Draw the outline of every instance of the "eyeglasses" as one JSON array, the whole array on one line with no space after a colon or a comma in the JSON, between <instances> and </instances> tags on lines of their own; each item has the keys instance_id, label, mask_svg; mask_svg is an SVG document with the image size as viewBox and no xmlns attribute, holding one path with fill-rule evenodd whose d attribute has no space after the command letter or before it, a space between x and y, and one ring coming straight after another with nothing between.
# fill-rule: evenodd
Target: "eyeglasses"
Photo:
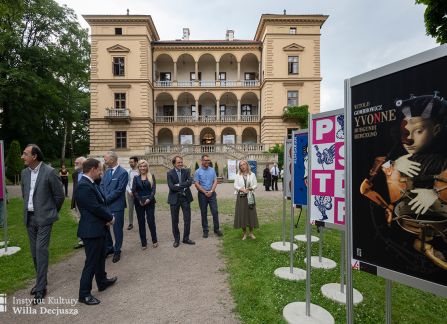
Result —
<instances>
[{"instance_id":1,"label":"eyeglasses","mask_svg":"<svg viewBox=\"0 0 447 324\"><path fill-rule=\"evenodd\" d=\"M211 160L201 160L204 162L211 162Z\"/></svg>"}]
</instances>

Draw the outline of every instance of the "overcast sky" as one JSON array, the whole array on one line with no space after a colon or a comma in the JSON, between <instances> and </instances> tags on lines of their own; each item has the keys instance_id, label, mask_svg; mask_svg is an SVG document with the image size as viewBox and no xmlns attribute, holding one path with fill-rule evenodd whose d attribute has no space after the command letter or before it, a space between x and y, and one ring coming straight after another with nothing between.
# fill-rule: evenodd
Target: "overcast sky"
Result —
<instances>
[{"instance_id":1,"label":"overcast sky","mask_svg":"<svg viewBox=\"0 0 447 324\"><path fill-rule=\"evenodd\" d=\"M235 30L235 38L253 40L260 17L263 13L281 14L285 8L288 14L322 14L330 16L321 29L321 73L323 80L321 86L321 112L343 107L344 79L349 78L437 46L434 40L426 35L423 18L425 6L414 4L415 0L239 0L126 0L55 0L59 3L74 9L82 26L89 26L81 16L85 14L126 14L126 9L130 9L130 14L151 15L161 40L181 39L183 27L189 27L191 32L190 39L224 39L226 30L231 29Z\"/></svg>"}]
</instances>

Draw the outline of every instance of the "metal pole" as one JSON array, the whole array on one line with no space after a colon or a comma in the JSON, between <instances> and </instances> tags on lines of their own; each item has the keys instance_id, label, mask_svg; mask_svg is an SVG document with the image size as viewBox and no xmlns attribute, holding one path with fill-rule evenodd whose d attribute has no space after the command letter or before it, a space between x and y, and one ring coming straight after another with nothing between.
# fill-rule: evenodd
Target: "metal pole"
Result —
<instances>
[{"instance_id":1,"label":"metal pole","mask_svg":"<svg viewBox=\"0 0 447 324\"><path fill-rule=\"evenodd\" d=\"M284 184L284 177L283 179L283 206L282 231L282 236L283 246L285 246L285 230L286 224L285 226L286 218L286 202L287 198L286 193L286 188ZM284 137L284 154L283 158L284 164L287 160L287 137ZM284 168L289 166L283 166L283 170ZM285 170L284 174L286 172Z\"/></svg>"},{"instance_id":2,"label":"metal pole","mask_svg":"<svg viewBox=\"0 0 447 324\"><path fill-rule=\"evenodd\" d=\"M310 311L311 295L311 283L310 279L311 269L311 225L310 221L311 217L311 203L312 181L312 176L311 172L312 170L312 166L311 149L309 150L308 169L308 193L307 208L306 229L307 247L306 256L307 260L306 265L307 265L306 270L306 316L310 317L311 315ZM309 113L308 120L308 142L311 143L312 135L312 129L311 125L312 119ZM310 145L308 144L309 149Z\"/></svg>"},{"instance_id":3,"label":"metal pole","mask_svg":"<svg viewBox=\"0 0 447 324\"><path fill-rule=\"evenodd\" d=\"M392 290L392 281L388 279L386 279L386 322L387 324L391 324L392 322L392 298L391 294Z\"/></svg>"},{"instance_id":4,"label":"metal pole","mask_svg":"<svg viewBox=\"0 0 447 324\"><path fill-rule=\"evenodd\" d=\"M7 202L6 185L5 171L4 150L4 141L2 140L1 139L0 144L1 163L2 173L2 180L3 192L4 198L2 203L3 205L3 216L4 238L4 242L5 254L8 250L8 235L7 214L7 205L6 200Z\"/></svg>"},{"instance_id":5,"label":"metal pole","mask_svg":"<svg viewBox=\"0 0 447 324\"><path fill-rule=\"evenodd\" d=\"M341 232L340 230L341 236L341 240L340 244L341 248L340 261L340 290L343 295L345 291L345 289L344 284L345 286L344 279L345 275L344 272L345 252L345 237L344 230L342 230Z\"/></svg>"},{"instance_id":6,"label":"metal pole","mask_svg":"<svg viewBox=\"0 0 447 324\"><path fill-rule=\"evenodd\" d=\"M324 231L324 227L320 227L320 231L319 236L320 236L319 245L319 262L322 263L322 248L324 236L323 229Z\"/></svg>"},{"instance_id":7,"label":"metal pole","mask_svg":"<svg viewBox=\"0 0 447 324\"><path fill-rule=\"evenodd\" d=\"M290 273L293 273L294 255L293 245L294 239L294 207L292 203L291 205L291 214L290 233Z\"/></svg>"},{"instance_id":8,"label":"metal pole","mask_svg":"<svg viewBox=\"0 0 447 324\"><path fill-rule=\"evenodd\" d=\"M352 145L352 119L349 113L351 105L351 99L350 80L345 80L345 159L345 185L346 183L345 192L345 207L346 212L345 217L346 243L347 247L346 266L346 324L353 324L353 297L352 274L352 267L351 263L352 257L352 212L351 201L352 161L351 147Z\"/></svg>"}]
</instances>

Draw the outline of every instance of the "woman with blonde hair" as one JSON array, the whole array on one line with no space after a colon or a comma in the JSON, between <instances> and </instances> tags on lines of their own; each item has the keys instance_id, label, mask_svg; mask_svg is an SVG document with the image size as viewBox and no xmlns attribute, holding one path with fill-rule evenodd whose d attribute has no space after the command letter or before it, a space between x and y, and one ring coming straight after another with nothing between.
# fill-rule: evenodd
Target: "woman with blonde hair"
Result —
<instances>
[{"instance_id":1,"label":"woman with blonde hair","mask_svg":"<svg viewBox=\"0 0 447 324\"><path fill-rule=\"evenodd\" d=\"M247 238L246 228L249 227L249 236L251 239L255 239L253 229L259 227L254 196L253 192L257 187L256 175L252 173L249 165L246 160L241 160L239 164L239 171L235 178L234 185L236 197L235 217L234 222L234 228L242 228L243 234L242 241Z\"/></svg>"},{"instance_id":2,"label":"woman with blonde hair","mask_svg":"<svg viewBox=\"0 0 447 324\"><path fill-rule=\"evenodd\" d=\"M156 183L154 175L149 172L149 166L147 160L139 160L137 165L138 167L139 175L135 176L132 185L132 193L134 198L134 202L139 228L139 232L142 248L144 251L147 247L147 243L145 223L145 214L152 239L153 246L155 249L158 245L156 232L155 217L155 203Z\"/></svg>"}]
</instances>

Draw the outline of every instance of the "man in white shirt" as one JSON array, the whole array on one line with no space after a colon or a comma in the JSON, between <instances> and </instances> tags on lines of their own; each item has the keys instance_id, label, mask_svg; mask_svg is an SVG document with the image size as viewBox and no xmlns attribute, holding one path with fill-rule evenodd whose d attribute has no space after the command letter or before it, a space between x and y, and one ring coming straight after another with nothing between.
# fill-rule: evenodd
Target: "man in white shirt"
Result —
<instances>
[{"instance_id":1,"label":"man in white shirt","mask_svg":"<svg viewBox=\"0 0 447 324\"><path fill-rule=\"evenodd\" d=\"M38 304L42 302L47 292L47 277L49 254L49 246L52 227L53 223L59 219L58 213L62 206L65 199L65 195L62 184L54 169L42 162L44 158L42 152L38 146L34 144L28 144L24 150L21 157L26 167L21 174L21 185L22 195L24 202L24 222L27 228L31 252L35 269L37 274L35 286L32 288L31 293L34 297L33 303Z\"/></svg>"},{"instance_id":2,"label":"man in white shirt","mask_svg":"<svg viewBox=\"0 0 447 324\"><path fill-rule=\"evenodd\" d=\"M129 164L130 168L128 171L128 183L126 189L127 193L128 211L129 224L127 228L127 230L131 230L133 227L133 220L134 204L134 200L132 192L132 188L133 180L135 176L139 175L139 172L137 167L138 161L138 157L134 156L133 156L129 158Z\"/></svg>"},{"instance_id":3,"label":"man in white shirt","mask_svg":"<svg viewBox=\"0 0 447 324\"><path fill-rule=\"evenodd\" d=\"M277 165L277 163L274 163L274 164L270 171L272 176L272 190L274 190L278 191L278 180L280 173L280 171Z\"/></svg>"}]
</instances>

